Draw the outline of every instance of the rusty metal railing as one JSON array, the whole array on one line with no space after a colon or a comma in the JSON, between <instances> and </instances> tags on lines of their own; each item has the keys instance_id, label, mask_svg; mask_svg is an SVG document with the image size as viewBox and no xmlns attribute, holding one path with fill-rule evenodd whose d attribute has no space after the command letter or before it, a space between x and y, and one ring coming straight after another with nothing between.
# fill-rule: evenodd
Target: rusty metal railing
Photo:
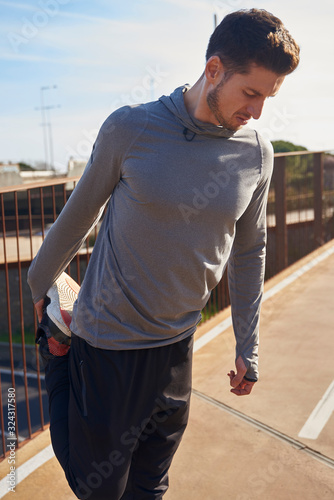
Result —
<instances>
[{"instance_id":1,"label":"rusty metal railing","mask_svg":"<svg viewBox=\"0 0 334 500\"><path fill-rule=\"evenodd\" d=\"M297 151L290 153L275 153L274 171L269 193L267 211L267 238L266 281L334 237L334 157L330 155L332 162L326 161L330 157L324 152ZM203 312L204 319L208 319L229 304L229 299L226 272L219 285L213 292ZM324 171L326 174L326 183L324 183Z\"/></svg>"},{"instance_id":2,"label":"rusty metal railing","mask_svg":"<svg viewBox=\"0 0 334 500\"><path fill-rule=\"evenodd\" d=\"M54 179L44 182L4 188L0 188L0 312L0 433L0 459L7 454L6 443L10 432L14 432L17 446L45 428L48 423L48 409L43 372L34 340L37 322L26 277L28 268L51 225L56 219L75 186L78 177ZM322 152L298 152L291 154L276 154L274 174L270 188L267 219L268 233L266 280L334 236L334 168L331 175L327 175L324 185L324 170L326 166L326 155ZM90 236L66 271L80 283L83 279L98 229L94 228L94 234ZM226 274L213 292L203 312L203 320L207 319L230 304ZM9 390L16 395L13 409L15 416L15 432L10 418L8 399Z\"/></svg>"},{"instance_id":3,"label":"rusty metal railing","mask_svg":"<svg viewBox=\"0 0 334 500\"><path fill-rule=\"evenodd\" d=\"M0 457L4 457L8 452L7 441L14 439L18 447L24 441L31 438L38 432L42 430L48 421L48 411L44 383L37 347L34 342L37 321L26 279L27 271L32 259L44 239L48 226L54 222L66 202L78 179L74 178L63 178L45 182L4 188L0 188L1 226L0 269L0 311L0 403L1 407L0 420L1 441L0 446ZM80 272L76 279L80 279ZM79 255L76 260L80 260Z\"/></svg>"},{"instance_id":4,"label":"rusty metal railing","mask_svg":"<svg viewBox=\"0 0 334 500\"><path fill-rule=\"evenodd\" d=\"M334 237L333 215L334 211L334 171L327 161L328 156L321 152L306 152L282 153L276 154L274 173L268 203L268 231L267 270L266 277L269 278L325 243ZM324 185L324 170L328 165L331 175Z\"/></svg>"}]
</instances>

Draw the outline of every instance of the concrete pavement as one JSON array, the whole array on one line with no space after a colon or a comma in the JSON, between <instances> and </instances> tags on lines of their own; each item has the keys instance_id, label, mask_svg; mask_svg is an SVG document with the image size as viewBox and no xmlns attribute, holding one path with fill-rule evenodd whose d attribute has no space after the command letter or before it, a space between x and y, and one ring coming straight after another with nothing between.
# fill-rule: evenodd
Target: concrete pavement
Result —
<instances>
[{"instance_id":1,"label":"concrete pavement","mask_svg":"<svg viewBox=\"0 0 334 500\"><path fill-rule=\"evenodd\" d=\"M255 386L251 396L237 397L229 392L227 372L233 367L234 343L232 328L228 328L194 354L193 392L189 425L170 470L170 488L164 498L170 500L332 500L334 496L334 422L333 389L323 398L334 380L333 358L334 340L334 242L331 242L282 273L266 284L265 291L271 290L302 270L307 271L262 304L260 356L260 380ZM32 499L36 500L75 499L68 487L61 468L54 457L37 468L16 486L15 499L20 500ZM27 464L50 444L49 433L46 431L16 451L17 467ZM318 426L319 436L314 439L300 437L299 433L318 404L317 415L326 414L323 419L315 419L312 425ZM202 338L210 330L230 315L227 309L197 330L196 339ZM5 459L0 465L0 479L8 475L8 463ZM13 493L9 492L0 498L10 499ZM327 257L321 260L325 251Z\"/></svg>"},{"instance_id":2,"label":"concrete pavement","mask_svg":"<svg viewBox=\"0 0 334 500\"><path fill-rule=\"evenodd\" d=\"M263 304L261 324L260 363L260 380L249 397L237 397L229 393L226 373L233 367L234 341L231 327L195 354L193 386L198 392L193 396L190 423L179 451L175 458L171 472L171 486L165 500L203 499L252 500L317 500L334 498L334 412L315 440L302 438L298 435L313 410L334 379L333 359L334 345L334 255L332 254ZM266 291L317 256L313 254L266 284ZM233 414L227 406L239 413ZM264 430L257 423L265 424Z\"/></svg>"}]
</instances>

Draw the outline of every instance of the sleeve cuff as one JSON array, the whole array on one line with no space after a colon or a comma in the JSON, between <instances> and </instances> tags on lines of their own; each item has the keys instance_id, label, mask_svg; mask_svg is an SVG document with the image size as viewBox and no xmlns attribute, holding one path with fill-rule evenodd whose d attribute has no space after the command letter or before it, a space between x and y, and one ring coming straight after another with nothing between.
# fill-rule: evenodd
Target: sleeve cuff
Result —
<instances>
[{"instance_id":1,"label":"sleeve cuff","mask_svg":"<svg viewBox=\"0 0 334 500\"><path fill-rule=\"evenodd\" d=\"M244 379L250 382L255 382L259 381L257 379L245 376L244 375Z\"/></svg>"}]
</instances>

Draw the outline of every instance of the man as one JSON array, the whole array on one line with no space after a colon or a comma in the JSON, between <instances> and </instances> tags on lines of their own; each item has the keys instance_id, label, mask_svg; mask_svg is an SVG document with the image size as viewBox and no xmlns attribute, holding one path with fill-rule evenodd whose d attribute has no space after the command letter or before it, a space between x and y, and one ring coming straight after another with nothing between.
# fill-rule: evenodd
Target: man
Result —
<instances>
[{"instance_id":1,"label":"man","mask_svg":"<svg viewBox=\"0 0 334 500\"><path fill-rule=\"evenodd\" d=\"M73 313L71 348L59 346L48 330L40 339L46 361L46 382L50 403L50 430L55 453L75 494L81 499L161 499L168 486L168 469L187 423L191 385L191 359L193 335L210 292L219 283L228 261L233 323L236 339L236 371L229 372L231 391L237 395L249 394L258 377L257 360L259 314L264 274L266 228L265 211L273 160L272 147L254 131L244 127L250 118L259 119L265 99L277 93L285 77L298 66L299 48L279 19L264 10L252 9L229 14L216 29L208 44L205 71L192 88L182 87L152 103L118 109L103 123L84 173L68 202L47 236L29 271L29 280L40 321L47 291L72 259L109 200L105 215Z\"/></svg>"}]
</instances>

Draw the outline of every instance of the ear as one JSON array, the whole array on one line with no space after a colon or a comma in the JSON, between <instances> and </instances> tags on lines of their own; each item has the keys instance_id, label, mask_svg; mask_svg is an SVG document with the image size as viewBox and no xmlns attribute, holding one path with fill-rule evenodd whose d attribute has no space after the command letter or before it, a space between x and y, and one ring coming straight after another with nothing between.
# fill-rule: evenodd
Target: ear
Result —
<instances>
[{"instance_id":1,"label":"ear","mask_svg":"<svg viewBox=\"0 0 334 500\"><path fill-rule=\"evenodd\" d=\"M217 82L221 80L221 79L222 74L223 76L224 70L223 64L218 56L214 55L209 58L206 64L205 69L205 75L208 82L212 84L216 84Z\"/></svg>"}]
</instances>

